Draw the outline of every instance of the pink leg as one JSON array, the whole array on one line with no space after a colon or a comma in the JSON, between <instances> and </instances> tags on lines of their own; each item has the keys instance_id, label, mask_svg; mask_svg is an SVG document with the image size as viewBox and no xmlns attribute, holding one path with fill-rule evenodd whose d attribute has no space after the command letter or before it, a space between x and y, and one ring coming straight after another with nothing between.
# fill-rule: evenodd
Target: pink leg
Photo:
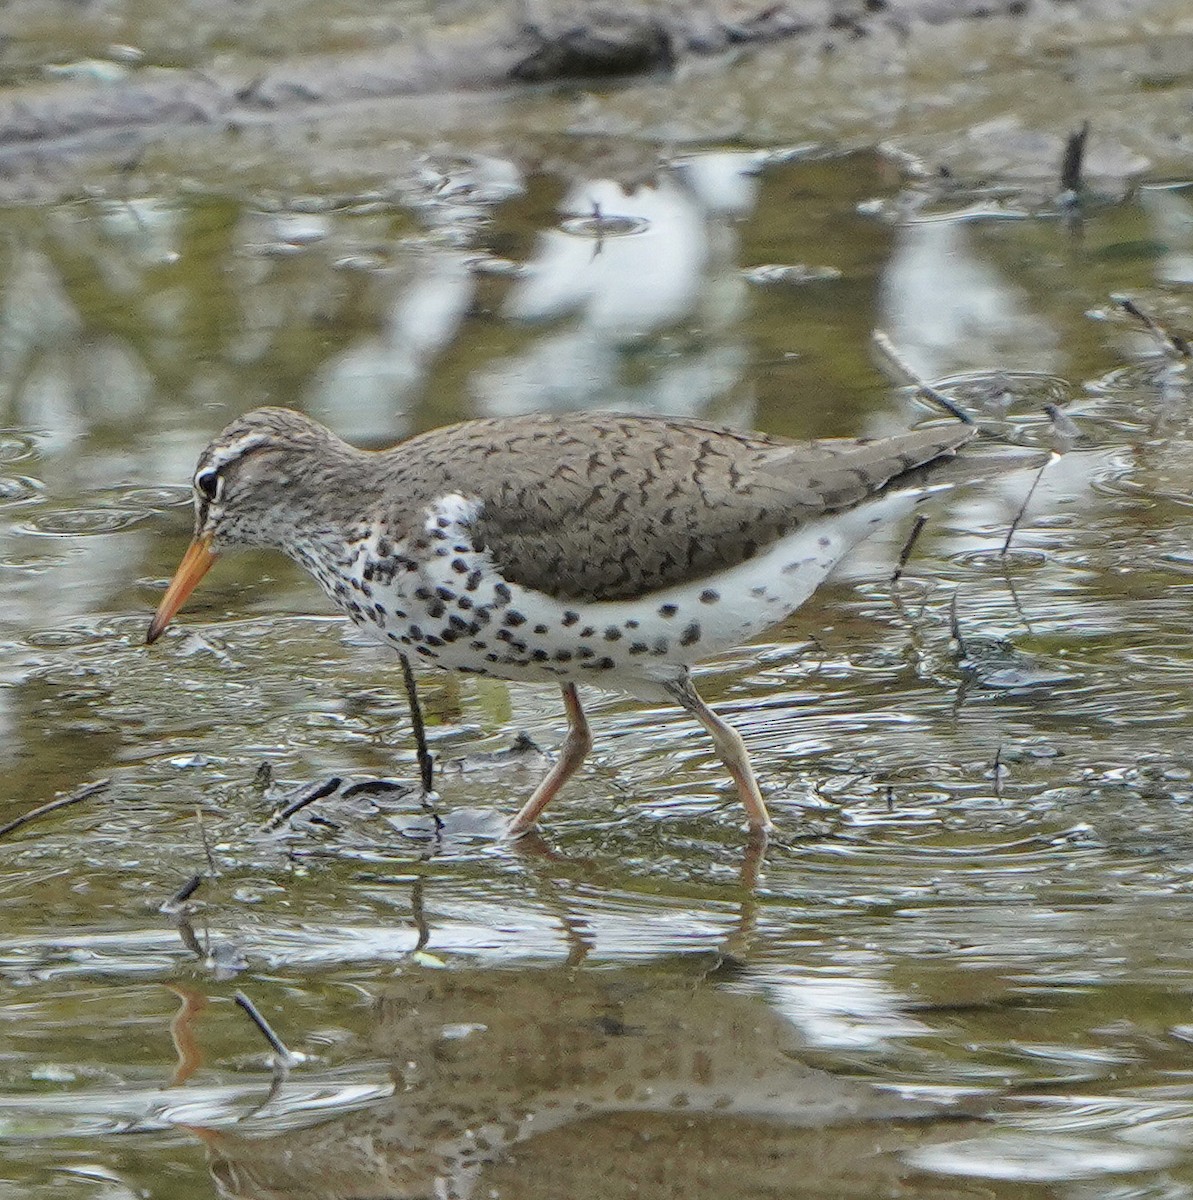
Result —
<instances>
[{"instance_id":1,"label":"pink leg","mask_svg":"<svg viewBox=\"0 0 1193 1200\"><path fill-rule=\"evenodd\" d=\"M592 747L592 736L574 684L567 683L560 686L569 723L569 729L555 764L514 818L509 828L510 835L515 837L526 833L534 827L539 816L579 766Z\"/></svg>"},{"instance_id":2,"label":"pink leg","mask_svg":"<svg viewBox=\"0 0 1193 1200\"><path fill-rule=\"evenodd\" d=\"M698 695L687 673L675 683L663 685L676 702L699 721L712 737L716 749L738 789L739 797L746 811L750 829L757 833L768 833L773 827L758 784L750 763L745 745L739 733L719 718Z\"/></svg>"}]
</instances>

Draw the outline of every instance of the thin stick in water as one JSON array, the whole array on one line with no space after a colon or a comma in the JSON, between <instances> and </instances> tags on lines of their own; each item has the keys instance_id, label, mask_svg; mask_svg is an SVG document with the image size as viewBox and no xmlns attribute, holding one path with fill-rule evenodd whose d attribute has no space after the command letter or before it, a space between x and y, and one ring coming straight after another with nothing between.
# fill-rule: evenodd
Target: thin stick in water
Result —
<instances>
[{"instance_id":1,"label":"thin stick in water","mask_svg":"<svg viewBox=\"0 0 1193 1200\"><path fill-rule=\"evenodd\" d=\"M195 813L196 820L208 867L210 877L217 878L219 873L216 866L212 849L206 831L201 807L196 806Z\"/></svg>"},{"instance_id":2,"label":"thin stick in water","mask_svg":"<svg viewBox=\"0 0 1193 1200\"><path fill-rule=\"evenodd\" d=\"M916 518L908 537L900 553L896 567L891 578L891 582L895 583L899 581L922 531L928 520L927 516L920 514Z\"/></svg>"},{"instance_id":3,"label":"thin stick in water","mask_svg":"<svg viewBox=\"0 0 1193 1200\"><path fill-rule=\"evenodd\" d=\"M1083 169L1085 149L1091 125L1088 120L1067 138L1060 168L1060 182L1062 192L1079 193L1083 184Z\"/></svg>"},{"instance_id":4,"label":"thin stick in water","mask_svg":"<svg viewBox=\"0 0 1193 1200\"><path fill-rule=\"evenodd\" d=\"M1130 315L1137 319L1157 339L1165 353L1174 358L1188 359L1193 357L1193 346L1183 337L1173 334L1142 309L1131 297L1121 294L1113 294L1110 299Z\"/></svg>"},{"instance_id":5,"label":"thin stick in water","mask_svg":"<svg viewBox=\"0 0 1193 1200\"><path fill-rule=\"evenodd\" d=\"M112 779L106 778L85 785L73 792L35 808L25 813L0 827L0 838L48 814L89 799L105 791L111 786Z\"/></svg>"},{"instance_id":6,"label":"thin stick in water","mask_svg":"<svg viewBox=\"0 0 1193 1200\"><path fill-rule=\"evenodd\" d=\"M284 822L309 805L334 793L340 786L342 781L340 777L333 776L322 783L306 791L293 801L277 811L265 822L263 829L267 832L272 832L281 826Z\"/></svg>"},{"instance_id":7,"label":"thin stick in water","mask_svg":"<svg viewBox=\"0 0 1193 1200\"><path fill-rule=\"evenodd\" d=\"M1026 513L1044 472L1048 465L1059 460L1060 456L1057 452L1053 451L1039 469L1008 531L1000 552L1000 557L1005 557L1009 550L1013 538Z\"/></svg>"},{"instance_id":8,"label":"thin stick in water","mask_svg":"<svg viewBox=\"0 0 1193 1200\"><path fill-rule=\"evenodd\" d=\"M968 658L968 653L962 633L959 621L958 608L958 593L954 590L950 605L950 633L957 646L959 660L964 660Z\"/></svg>"},{"instance_id":9,"label":"thin stick in water","mask_svg":"<svg viewBox=\"0 0 1193 1200\"><path fill-rule=\"evenodd\" d=\"M411 892L411 901L412 915L418 935L417 943L414 948L415 952L423 950L429 944L431 933L426 917L423 897L424 879L420 876L413 881Z\"/></svg>"},{"instance_id":10,"label":"thin stick in water","mask_svg":"<svg viewBox=\"0 0 1193 1200\"><path fill-rule=\"evenodd\" d=\"M292 1053L272 1028L250 999L242 991L236 991L233 997L234 1001L251 1019L277 1056L277 1066L287 1069L299 1062L300 1058Z\"/></svg>"},{"instance_id":11,"label":"thin stick in water","mask_svg":"<svg viewBox=\"0 0 1193 1200\"><path fill-rule=\"evenodd\" d=\"M955 418L970 426L977 424L975 419L958 406L954 400L938 388L930 384L915 372L896 348L889 336L883 330L875 330L872 335L872 342L888 365L893 368L893 373L906 384L914 387L916 391L942 408Z\"/></svg>"},{"instance_id":12,"label":"thin stick in water","mask_svg":"<svg viewBox=\"0 0 1193 1200\"><path fill-rule=\"evenodd\" d=\"M179 908L194 895L206 877L201 873L196 873L189 878L162 907L162 910L168 912Z\"/></svg>"}]
</instances>

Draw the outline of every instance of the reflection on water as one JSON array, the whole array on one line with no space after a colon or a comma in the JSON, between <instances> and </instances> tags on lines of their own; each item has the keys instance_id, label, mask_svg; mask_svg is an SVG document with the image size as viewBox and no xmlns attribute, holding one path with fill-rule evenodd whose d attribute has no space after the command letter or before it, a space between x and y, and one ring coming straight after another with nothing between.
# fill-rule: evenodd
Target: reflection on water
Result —
<instances>
[{"instance_id":1,"label":"reflection on water","mask_svg":"<svg viewBox=\"0 0 1193 1200\"><path fill-rule=\"evenodd\" d=\"M661 963L643 972L563 970L415 970L404 974L376 999L372 1054L390 1062L395 1094L335 1121L254 1137L252 1124L272 1124L259 1110L245 1130L202 1130L222 1193L235 1197L354 1195L465 1197L490 1194L492 1171L519 1195L636 1195L644 1179L665 1181L666 1194L685 1194L711 1176L749 1188L764 1184L775 1168L753 1148L760 1137L774 1156L804 1158L810 1135L823 1148L834 1144L824 1127L845 1126L842 1141L854 1143L858 1123L897 1120L948 1120L949 1106L913 1100L804 1065L795 1033L756 996L730 986L739 972L731 962L706 957L694 963ZM897 1173L892 1136L883 1170ZM817 1174L828 1182L836 1171L820 1167Z\"/></svg>"},{"instance_id":2,"label":"reflection on water","mask_svg":"<svg viewBox=\"0 0 1193 1200\"><path fill-rule=\"evenodd\" d=\"M110 791L0 840L0 974L8 986L0 1067L0 1128L22 1196L147 1194L252 1196L774 1194L972 1196L1188 1195L1188 894L1193 884L1188 507L1192 444L1186 364L1162 358L1108 297L1128 290L1179 331L1193 324L1178 279L1183 195L1175 186L1089 214L1079 235L1049 217L889 224L899 188L872 154L817 158L691 152L643 178L564 180L495 159L439 160L398 195L315 204L211 197L96 201L0 212L0 758L2 819L101 776ZM899 543L867 545L789 625L709 666L703 686L746 736L780 829L764 863L747 863L723 771L698 729L674 711L593 695L594 759L555 807L543 844L508 847L492 832L534 784L542 756L504 753L520 730L552 749L563 732L551 690L426 676L422 683L442 772L442 836L407 791L341 793L277 828L277 795L329 776L411 778L414 758L395 665L356 641L289 564L262 556L226 559L166 640L147 652L144 625L190 531L186 484L198 449L234 414L262 403L293 403L368 445L470 415L605 405L749 424L792 437L887 432L924 418L923 408L875 374L868 339L877 326L977 416L990 435L958 464L897 586L888 582ZM260 1043L229 996L250 993L302 1060L275 1089ZM937 1113L963 1095L991 1106L981 1123ZM196 873L204 877L182 912L167 902ZM1019 517L1047 450L1061 449Z\"/></svg>"}]
</instances>

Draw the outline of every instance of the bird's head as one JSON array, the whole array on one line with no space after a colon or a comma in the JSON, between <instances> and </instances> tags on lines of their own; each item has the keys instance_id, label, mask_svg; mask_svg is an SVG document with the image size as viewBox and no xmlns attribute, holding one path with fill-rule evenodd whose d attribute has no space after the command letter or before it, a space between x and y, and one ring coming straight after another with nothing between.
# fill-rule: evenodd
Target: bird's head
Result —
<instances>
[{"instance_id":1,"label":"bird's head","mask_svg":"<svg viewBox=\"0 0 1193 1200\"><path fill-rule=\"evenodd\" d=\"M294 410L270 407L255 410L229 424L201 453L192 482L195 517L194 537L174 575L148 629L147 643L157 640L223 549L232 546L256 546L288 549L309 513L308 497L319 490L339 459L354 452L323 426Z\"/></svg>"}]
</instances>

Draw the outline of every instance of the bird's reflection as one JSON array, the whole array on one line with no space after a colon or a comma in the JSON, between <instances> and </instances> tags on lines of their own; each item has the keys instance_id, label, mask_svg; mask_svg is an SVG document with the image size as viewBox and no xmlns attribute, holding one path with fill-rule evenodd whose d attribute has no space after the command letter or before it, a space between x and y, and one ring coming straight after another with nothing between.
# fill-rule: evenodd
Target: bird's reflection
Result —
<instances>
[{"instance_id":1,"label":"bird's reflection","mask_svg":"<svg viewBox=\"0 0 1193 1200\"><path fill-rule=\"evenodd\" d=\"M880 1124L942 1115L942 1108L805 1064L798 1034L750 985L750 969L740 955L749 942L756 914L752 887L744 888L738 924L721 953L684 954L630 968L595 967L584 962L591 943L582 924L557 904L555 911L571 930L567 962L551 968L442 969L417 956L375 1000L369 1056L387 1059L395 1088L390 1098L311 1127L261 1134L227 1130L195 1130L208 1146L211 1172L223 1197L254 1198L441 1197L448 1200L493 1194L638 1196L645 1181L659 1181L651 1195L703 1194L712 1179L725 1192L793 1169L815 1171L822 1180L843 1178L864 1159L867 1172L897 1173L897 1158L883 1164L872 1153L886 1138L892 1150L921 1134ZM544 870L530 873L537 888L565 864L527 843L520 852L537 857ZM757 879L763 848L756 842L743 860L742 882Z\"/></svg>"}]
</instances>

